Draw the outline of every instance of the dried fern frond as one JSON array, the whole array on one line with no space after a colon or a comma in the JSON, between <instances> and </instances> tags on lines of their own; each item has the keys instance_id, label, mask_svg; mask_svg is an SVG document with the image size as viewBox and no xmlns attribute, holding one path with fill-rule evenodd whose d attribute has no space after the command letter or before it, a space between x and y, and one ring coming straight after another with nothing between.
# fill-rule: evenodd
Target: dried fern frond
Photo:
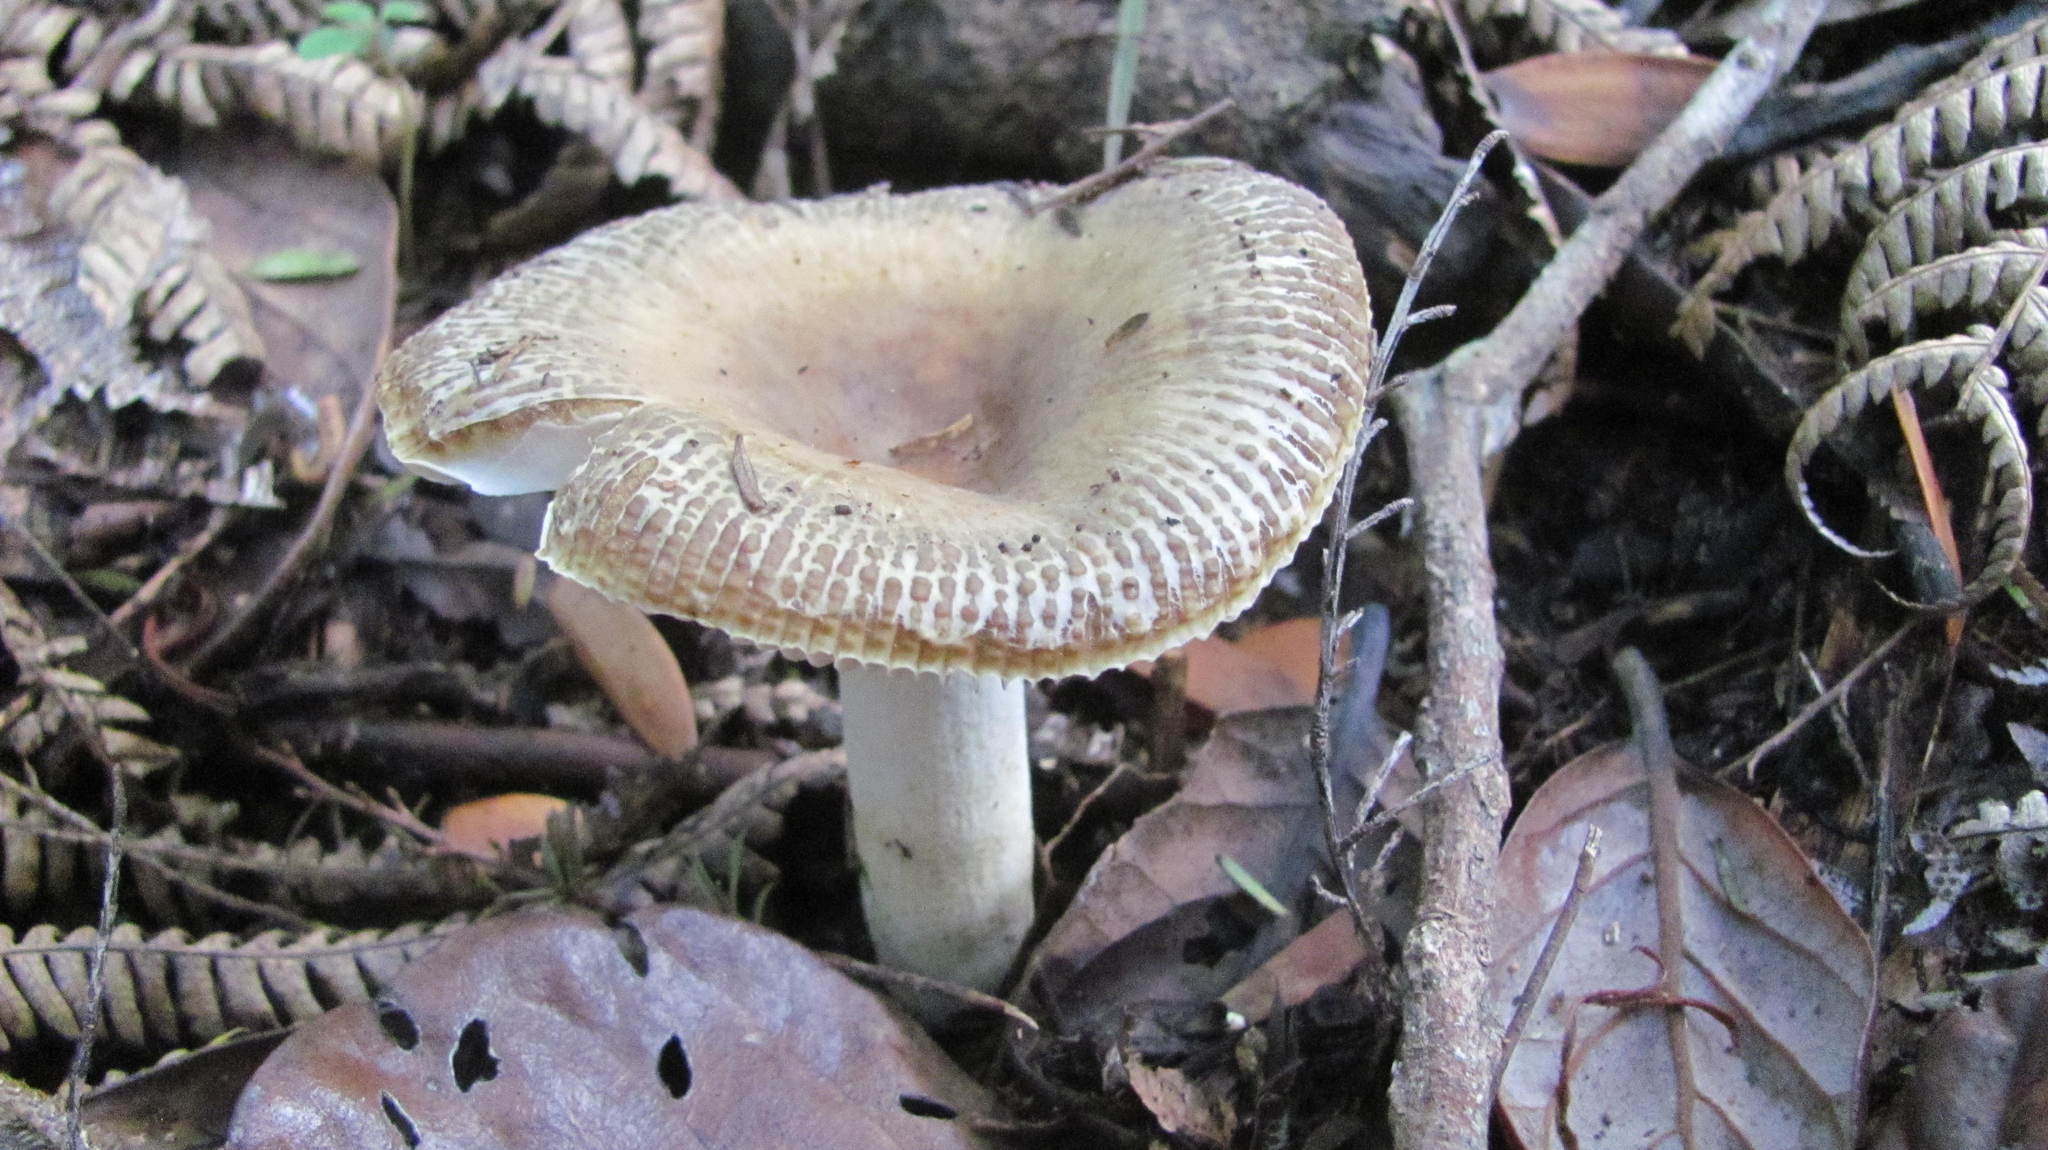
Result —
<instances>
[{"instance_id":1,"label":"dried fern frond","mask_svg":"<svg viewBox=\"0 0 2048 1150\"><path fill-rule=\"evenodd\" d=\"M1951 165L2017 138L2048 133L2048 61L2037 59L2004 68L1907 105L1893 120L1874 129L1773 199L1765 208L1749 214L1711 240L1717 255L1682 307L1677 331L1696 351L1704 348L1712 330L1711 301L1744 269L1761 258L1775 257L1788 266L1799 262L1840 233L1878 215L1908 195L1912 182L1936 167Z\"/></svg>"},{"instance_id":2,"label":"dried fern frond","mask_svg":"<svg viewBox=\"0 0 2048 1150\"><path fill-rule=\"evenodd\" d=\"M208 225L196 213L182 184L151 166L129 150L103 138L83 150L75 167L59 183L49 198L52 211L81 234L78 286L111 325L124 325L132 314L147 320L150 337L159 340L182 339L189 344L183 360L195 382L210 382L234 360L261 358L262 344L241 289L210 252Z\"/></svg>"},{"instance_id":3,"label":"dried fern frond","mask_svg":"<svg viewBox=\"0 0 2048 1150\"><path fill-rule=\"evenodd\" d=\"M1883 283L1935 258L1996 240L2001 232L2048 224L2048 144L2031 143L1993 151L1952 170L1898 202L1870 234L1852 268L1844 290L1845 306L1853 307Z\"/></svg>"},{"instance_id":4,"label":"dried fern frond","mask_svg":"<svg viewBox=\"0 0 2048 1150\"><path fill-rule=\"evenodd\" d=\"M83 60L106 36L105 26L85 9L53 3L11 1L0 6L0 56L23 58L39 64L47 64L59 47L65 47L66 62Z\"/></svg>"},{"instance_id":5,"label":"dried fern frond","mask_svg":"<svg viewBox=\"0 0 2048 1150\"><path fill-rule=\"evenodd\" d=\"M111 324L77 286L77 242L58 229L42 227L39 215L28 202L26 169L19 163L0 159L0 326L36 360L46 380L38 390L0 409L0 459L68 395L104 395L110 406L165 395L200 404L206 397L185 392L173 374L144 365L131 351L126 316Z\"/></svg>"},{"instance_id":6,"label":"dried fern frond","mask_svg":"<svg viewBox=\"0 0 2048 1150\"><path fill-rule=\"evenodd\" d=\"M571 59L538 56L521 44L509 44L481 67L477 76L483 113L493 114L515 95L529 99L539 120L583 138L608 156L621 182L630 185L649 175L664 179L674 197L736 199L741 195L713 166L708 156L690 145L677 130L635 100L630 92L583 73Z\"/></svg>"},{"instance_id":7,"label":"dried fern frond","mask_svg":"<svg viewBox=\"0 0 2048 1150\"><path fill-rule=\"evenodd\" d=\"M1804 414L1788 445L1784 472L1787 485L1810 524L1833 545L1860 558L1879 558L1889 553L1860 548L1829 527L1814 503L1804 477L1807 466L1824 442L1898 393L1948 389L1956 392L1956 412L1977 426L1985 447L1990 509L1989 539L1983 569L1965 586L1954 602L1918 605L1935 610L1958 609L1973 603L2005 584L2020 558L2031 516L2031 484L2026 443L2006 397L2006 375L1992 363L1989 332L1981 329L1971 334L1924 341L1877 358L1846 376Z\"/></svg>"},{"instance_id":8,"label":"dried fern frond","mask_svg":"<svg viewBox=\"0 0 2048 1150\"><path fill-rule=\"evenodd\" d=\"M420 119L421 100L408 84L382 76L364 60L339 56L307 61L281 41L242 47L190 44L167 49L137 48L120 61L108 85L109 96L120 101L148 99L176 111L187 123L214 129L236 112L246 112L284 126L303 147L377 164L396 156Z\"/></svg>"},{"instance_id":9,"label":"dried fern frond","mask_svg":"<svg viewBox=\"0 0 2048 1150\"><path fill-rule=\"evenodd\" d=\"M293 40L321 23L322 0L196 0L198 9L208 22L235 41L245 43L275 40Z\"/></svg>"},{"instance_id":10,"label":"dried fern frond","mask_svg":"<svg viewBox=\"0 0 2048 1150\"><path fill-rule=\"evenodd\" d=\"M725 0L642 0L637 10L635 27L639 40L646 45L645 67L639 99L659 112L668 113L693 102L698 110L688 138L700 149L708 148L717 113L725 29Z\"/></svg>"},{"instance_id":11,"label":"dried fern frond","mask_svg":"<svg viewBox=\"0 0 2048 1150\"><path fill-rule=\"evenodd\" d=\"M321 929L294 937L272 931L240 943L221 933L193 941L184 931L170 930L145 938L133 924L118 927L107 940L105 1015L115 1040L133 1049L161 1050L203 1043L236 1028L266 1030L311 1019L339 1003L373 998L401 966L438 945L444 935L468 923L461 915L429 926L410 925L390 931L339 932ZM11 929L0 925L0 1052L33 1040L46 1031L67 1039L78 1037L80 1016L91 1008L85 970L97 932L85 927L63 935L48 925L33 927L17 941Z\"/></svg>"},{"instance_id":12,"label":"dried fern frond","mask_svg":"<svg viewBox=\"0 0 2048 1150\"><path fill-rule=\"evenodd\" d=\"M1563 52L1599 50L1665 55L1684 55L1688 48L1676 34L1664 29L1628 27L1620 13L1598 0L1460 0L1460 7L1468 20L1475 22L1503 18L1523 20L1530 34L1552 50Z\"/></svg>"},{"instance_id":13,"label":"dried fern frond","mask_svg":"<svg viewBox=\"0 0 2048 1150\"><path fill-rule=\"evenodd\" d=\"M1844 363L1852 368L1869 360L1879 346L1896 347L1939 334L1955 334L1972 323L2003 316L2024 297L2000 359L2021 391L2037 404L2048 391L2048 289L2038 282L2048 245L2028 245L2002 241L1935 258L1887 281L1855 301L1845 296L1841 325L1841 352ZM1953 330L1941 333L1929 329L1946 319Z\"/></svg>"},{"instance_id":14,"label":"dried fern frond","mask_svg":"<svg viewBox=\"0 0 2048 1150\"><path fill-rule=\"evenodd\" d=\"M150 722L149 712L136 703L110 692L100 680L58 665L86 649L78 639L51 640L11 589L0 583L0 642L16 663L24 693L6 708L6 735L16 753L26 760L42 750L69 721L87 726L109 760L133 776L139 777L177 760L175 751L123 727Z\"/></svg>"},{"instance_id":15,"label":"dried fern frond","mask_svg":"<svg viewBox=\"0 0 2048 1150\"><path fill-rule=\"evenodd\" d=\"M593 77L629 90L633 87L635 60L631 33L624 8L618 0L563 0L574 5L567 27L569 55L581 70Z\"/></svg>"}]
</instances>

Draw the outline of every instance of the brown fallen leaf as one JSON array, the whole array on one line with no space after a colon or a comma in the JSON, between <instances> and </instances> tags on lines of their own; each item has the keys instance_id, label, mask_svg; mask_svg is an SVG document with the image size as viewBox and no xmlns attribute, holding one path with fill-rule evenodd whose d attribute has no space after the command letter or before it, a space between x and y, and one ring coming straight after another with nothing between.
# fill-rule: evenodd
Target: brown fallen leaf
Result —
<instances>
[{"instance_id":1,"label":"brown fallen leaf","mask_svg":"<svg viewBox=\"0 0 2048 1150\"><path fill-rule=\"evenodd\" d=\"M285 1037L285 1030L223 1038L91 1091L82 1100L82 1116L93 1150L201 1150L219 1145L219 1137L238 1096L252 1074Z\"/></svg>"},{"instance_id":2,"label":"brown fallen leaf","mask_svg":"<svg viewBox=\"0 0 2048 1150\"><path fill-rule=\"evenodd\" d=\"M1229 640L1212 636L1192 641L1179 649L1186 655L1186 695L1188 702L1214 715L1300 705L1312 700L1313 685L1305 692L1282 669L1260 656L1241 649ZM1134 672L1151 677L1155 665L1149 660L1131 665Z\"/></svg>"},{"instance_id":3,"label":"brown fallen leaf","mask_svg":"<svg viewBox=\"0 0 2048 1150\"><path fill-rule=\"evenodd\" d=\"M1873 1150L2048 1150L2048 968L2034 968L2007 973L1981 988L1976 1005L1956 1007L1940 1018L1925 1039L1916 1075L1888 1109L1872 1145Z\"/></svg>"},{"instance_id":4,"label":"brown fallen leaf","mask_svg":"<svg viewBox=\"0 0 2048 1150\"><path fill-rule=\"evenodd\" d=\"M645 613L571 580L553 576L542 596L554 619L575 650L578 659L630 727L650 749L667 758L678 758L697 744L696 704L674 654Z\"/></svg>"},{"instance_id":5,"label":"brown fallen leaf","mask_svg":"<svg viewBox=\"0 0 2048 1150\"><path fill-rule=\"evenodd\" d=\"M1239 1125L1237 1111L1229 1096L1230 1076L1226 1074L1193 1075L1178 1067L1155 1066L1147 1062L1134 1060L1126 1062L1131 1089L1164 1131L1193 1146L1213 1150L1229 1146Z\"/></svg>"},{"instance_id":6,"label":"brown fallen leaf","mask_svg":"<svg viewBox=\"0 0 2048 1150\"><path fill-rule=\"evenodd\" d=\"M1243 653L1257 657L1281 671L1300 692L1299 701L1305 703L1312 701L1318 680L1322 621L1317 617L1305 616L1249 628L1239 634L1234 645ZM1340 646L1340 660L1348 646Z\"/></svg>"},{"instance_id":7,"label":"brown fallen leaf","mask_svg":"<svg viewBox=\"0 0 2048 1150\"><path fill-rule=\"evenodd\" d=\"M392 198L377 170L350 160L315 155L294 147L288 136L272 130L254 129L232 134L192 133L171 169L189 188L195 210L212 225L211 249L241 284L265 347L265 371L272 386L289 390L297 397L287 407L309 421L322 397L335 396L341 410L352 410L390 342L397 283L395 264L397 212ZM359 269L349 276L296 282L267 281L247 273L258 261L282 251L313 248L351 257Z\"/></svg>"},{"instance_id":8,"label":"brown fallen leaf","mask_svg":"<svg viewBox=\"0 0 2048 1150\"><path fill-rule=\"evenodd\" d=\"M1685 947L1683 955L1658 955L1659 922L1648 817L1649 783L1637 753L1627 745L1592 751L1561 769L1534 794L1503 846L1488 1007L1505 1022L1563 902L1589 825L1601 827L1603 850L1577 920L1504 1076L1499 1102L1521 1146L1560 1147L1559 1122L1567 1122L1581 1145L1672 1145L1679 1091L1691 1091L1699 1147L1771 1146L1817 1150L1854 1145L1861 1095L1864 1040L1875 1002L1875 964L1867 939L1823 885L1789 836L1755 802L1716 781L1681 775L1680 838ZM1684 1006L1657 1004L1631 992L1657 987L1663 962L1679 962ZM1675 1069L1670 1024L1674 1010L1682 1020L1691 1074Z\"/></svg>"},{"instance_id":9,"label":"brown fallen leaf","mask_svg":"<svg viewBox=\"0 0 2048 1150\"><path fill-rule=\"evenodd\" d=\"M1224 868L1225 857L1286 906L1298 907L1322 856L1321 822L1305 749L1306 708L1228 714L1192 756L1181 792L1141 818L1097 860L1073 901L1033 954L1031 985L1058 1006L1057 1015L1074 1028L1105 1040L1114 1034L1126 1007L1132 1002L1203 1003L1211 1001L1289 942L1300 929L1296 916L1279 917L1262 908ZM1377 753L1359 756L1339 777L1339 808L1350 809L1361 787L1357 772L1369 772L1379 761Z\"/></svg>"},{"instance_id":10,"label":"brown fallen leaf","mask_svg":"<svg viewBox=\"0 0 2048 1150\"><path fill-rule=\"evenodd\" d=\"M1626 166L1680 113L1718 62L1695 56L1658 56L1611 52L1578 52L1538 55L1483 74L1482 79L1497 104L1500 123L1521 147L1540 157L1564 163L1609 167Z\"/></svg>"},{"instance_id":11,"label":"brown fallen leaf","mask_svg":"<svg viewBox=\"0 0 2048 1150\"><path fill-rule=\"evenodd\" d=\"M420 1146L462 1150L661 1150L675 1146L830 1146L838 1150L942 1150L987 1145L958 1117L990 1114L989 1097L922 1034L811 953L770 931L700 911L672 907L643 909L612 928L590 913L550 910L496 919L465 929L396 975L379 1000L343 1006L298 1029L252 1077L237 1106L226 1143L230 1150L358 1150L363 1147Z\"/></svg>"},{"instance_id":12,"label":"brown fallen leaf","mask_svg":"<svg viewBox=\"0 0 2048 1150\"><path fill-rule=\"evenodd\" d=\"M1379 958L1366 949L1348 911L1339 909L1298 937L1220 997L1223 1004L1253 1025L1264 1021L1279 1010L1300 1005L1327 986L1342 984L1360 967Z\"/></svg>"}]
</instances>

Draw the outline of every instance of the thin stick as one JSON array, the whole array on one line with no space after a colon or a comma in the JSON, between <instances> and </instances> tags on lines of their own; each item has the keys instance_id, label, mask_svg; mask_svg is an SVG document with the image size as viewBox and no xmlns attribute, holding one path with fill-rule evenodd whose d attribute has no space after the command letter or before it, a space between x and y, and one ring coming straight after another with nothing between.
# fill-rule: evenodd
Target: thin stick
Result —
<instances>
[{"instance_id":1,"label":"thin stick","mask_svg":"<svg viewBox=\"0 0 2048 1150\"><path fill-rule=\"evenodd\" d=\"M1753 780L1756 766L1763 758L1781 748L1809 723L1830 707L1884 659L1910 633L1925 619L1913 618L1904 623L1889 637L1832 686L1811 701L1780 729L1751 751L1718 772L1724 778L1741 769L1746 779Z\"/></svg>"},{"instance_id":2,"label":"thin stick","mask_svg":"<svg viewBox=\"0 0 2048 1150\"><path fill-rule=\"evenodd\" d=\"M1062 187L1045 198L1030 201L1025 207L1026 215L1035 216L1058 207L1074 204L1093 197L1142 170L1174 143L1234 106L1234 101L1224 98L1186 119L1143 125L1132 125L1126 130L1146 135L1146 142L1128 159Z\"/></svg>"},{"instance_id":3,"label":"thin stick","mask_svg":"<svg viewBox=\"0 0 2048 1150\"><path fill-rule=\"evenodd\" d=\"M117 629L124 626L138 614L150 608L179 573L215 542L231 521L230 507L215 507L200 530L187 540L127 599L108 616L108 622Z\"/></svg>"},{"instance_id":4,"label":"thin stick","mask_svg":"<svg viewBox=\"0 0 2048 1150\"><path fill-rule=\"evenodd\" d=\"M352 478L373 441L377 420L376 388L366 386L352 417L350 428L314 508L292 545L239 613L210 637L186 664L185 672L196 679L221 655L235 648L268 612L272 603L292 582L306 562L326 540Z\"/></svg>"},{"instance_id":5,"label":"thin stick","mask_svg":"<svg viewBox=\"0 0 2048 1150\"><path fill-rule=\"evenodd\" d=\"M1448 202L1424 240L1389 321L1387 338L1375 352L1366 390L1368 412L1351 453L1346 460L1326 516L1317 690L1309 737L1310 761L1316 782L1327 852L1337 873L1359 937L1370 946L1377 930L1371 922L1344 844L1346 820L1337 812L1331 764L1331 726L1338 690L1338 649L1343 633L1342 588L1350 535L1349 524L1359 471L1371 441L1386 424L1369 413L1384 389L1389 367L1406 332L1414 326L1411 307L1431 264L1447 239L1457 215L1472 199L1471 189L1489 153L1507 134L1496 130L1477 146ZM1375 802L1377 792L1361 797L1363 804Z\"/></svg>"},{"instance_id":6,"label":"thin stick","mask_svg":"<svg viewBox=\"0 0 2048 1150\"><path fill-rule=\"evenodd\" d=\"M1575 922L1583 897L1590 885L1594 866L1599 855L1602 830L1597 824L1588 828L1572 881L1549 934L1521 991L1514 1000L1515 1009L1504 1032L1501 1048L1493 1067L1488 1098L1498 1098L1508 1065Z\"/></svg>"},{"instance_id":7,"label":"thin stick","mask_svg":"<svg viewBox=\"0 0 2048 1150\"><path fill-rule=\"evenodd\" d=\"M1649 782L1649 824L1658 915L1659 991L1669 1003L1684 999L1683 976L1686 937L1683 892L1684 867L1680 844L1682 814L1677 776L1677 759L1672 743L1661 689L1649 664L1635 648L1625 648L1614 657L1613 669L1627 703L1639 755ZM1666 1006L1667 1037L1677 1083L1675 1123L1680 1146L1694 1147L1696 1090L1690 1037L1683 1006Z\"/></svg>"}]
</instances>

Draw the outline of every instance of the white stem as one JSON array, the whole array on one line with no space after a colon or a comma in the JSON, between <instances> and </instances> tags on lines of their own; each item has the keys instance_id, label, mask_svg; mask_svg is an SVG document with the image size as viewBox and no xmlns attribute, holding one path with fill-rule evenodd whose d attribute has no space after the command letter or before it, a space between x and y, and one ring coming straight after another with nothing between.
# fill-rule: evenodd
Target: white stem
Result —
<instances>
[{"instance_id":1,"label":"white stem","mask_svg":"<svg viewBox=\"0 0 2048 1150\"><path fill-rule=\"evenodd\" d=\"M994 988L1015 955L1032 921L1035 854L1022 683L964 674L921 674L841 666L840 681L855 847L862 871L863 904L879 960L886 964L982 989Z\"/></svg>"}]
</instances>

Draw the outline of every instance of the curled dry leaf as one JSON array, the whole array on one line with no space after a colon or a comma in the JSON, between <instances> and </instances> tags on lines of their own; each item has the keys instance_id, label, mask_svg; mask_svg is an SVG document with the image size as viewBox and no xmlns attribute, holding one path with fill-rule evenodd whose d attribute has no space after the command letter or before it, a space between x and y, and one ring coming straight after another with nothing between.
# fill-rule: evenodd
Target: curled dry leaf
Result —
<instances>
[{"instance_id":1,"label":"curled dry leaf","mask_svg":"<svg viewBox=\"0 0 2048 1150\"><path fill-rule=\"evenodd\" d=\"M2048 1150L2048 969L2038 968L2007 973L1982 989L1976 1005L1959 1007L1943 1015L1926 1038L1916 1076L1889 1109L1873 1143L1873 1150Z\"/></svg>"},{"instance_id":2,"label":"curled dry leaf","mask_svg":"<svg viewBox=\"0 0 2048 1150\"><path fill-rule=\"evenodd\" d=\"M587 913L553 910L480 923L405 970L378 1001L341 1008L297 1031L255 1075L240 1100L226 1141L230 1150L339 1150L400 1145L466 1150L832 1145L837 1150L967 1147L982 1144L956 1117L989 1112L988 1098L926 1038L812 954L768 930L682 907L642 910L612 928Z\"/></svg>"},{"instance_id":3,"label":"curled dry leaf","mask_svg":"<svg viewBox=\"0 0 2048 1150\"><path fill-rule=\"evenodd\" d=\"M652 750L666 758L678 758L696 745L698 739L695 706L687 683L674 654L645 613L567 578L552 578L544 594L546 605L583 665L637 736Z\"/></svg>"},{"instance_id":4,"label":"curled dry leaf","mask_svg":"<svg viewBox=\"0 0 2048 1150\"><path fill-rule=\"evenodd\" d=\"M1524 149L1544 158L1565 163L1610 167L1627 166L1685 107L1716 66L1715 60L1693 56L1664 56L1611 52L1553 53L1529 58L1483 74L1482 79L1497 104L1501 124Z\"/></svg>"},{"instance_id":5,"label":"curled dry leaf","mask_svg":"<svg viewBox=\"0 0 2048 1150\"><path fill-rule=\"evenodd\" d=\"M1865 1034L1875 1002L1875 963L1868 942L1784 831L1754 802L1720 783L1681 775L1680 831L1685 953L1655 957L1660 928L1650 841L1648 778L1634 750L1619 745L1589 753L1563 768L1535 793L1503 847L1489 1008L1505 1022L1564 902L1588 827L1601 827L1603 851L1578 917L1504 1076L1499 1102L1518 1140L1527 1147L1562 1147L1560 1126L1568 1126L1582 1145L1674 1145L1680 1098L1689 1095L1697 1147L1849 1147L1855 1142ZM1659 961L1682 962L1683 1008L1617 997L1659 982ZM1682 1021L1684 1070L1674 1061L1674 1016Z\"/></svg>"}]
</instances>

